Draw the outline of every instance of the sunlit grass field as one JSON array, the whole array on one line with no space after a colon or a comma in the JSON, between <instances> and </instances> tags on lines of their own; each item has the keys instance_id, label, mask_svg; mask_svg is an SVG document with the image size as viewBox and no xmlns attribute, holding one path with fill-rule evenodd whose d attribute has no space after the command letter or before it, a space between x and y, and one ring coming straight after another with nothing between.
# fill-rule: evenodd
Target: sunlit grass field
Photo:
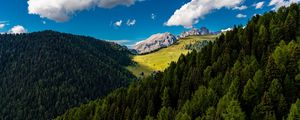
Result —
<instances>
[{"instance_id":1,"label":"sunlit grass field","mask_svg":"<svg viewBox=\"0 0 300 120\"><path fill-rule=\"evenodd\" d=\"M216 38L216 35L210 35L206 36L191 36L183 39L179 39L176 43L166 48L161 49L155 52L144 55L141 55L133 56L133 61L137 63L136 64L131 66L128 66L127 69L132 72L132 73L138 77L142 77L140 73L144 73L144 76L149 76L152 72L157 71L162 71L167 68L172 61L177 61L181 54L186 54L190 51L185 49L185 46L190 44L194 44L196 42L205 40L212 41Z\"/></svg>"}]
</instances>

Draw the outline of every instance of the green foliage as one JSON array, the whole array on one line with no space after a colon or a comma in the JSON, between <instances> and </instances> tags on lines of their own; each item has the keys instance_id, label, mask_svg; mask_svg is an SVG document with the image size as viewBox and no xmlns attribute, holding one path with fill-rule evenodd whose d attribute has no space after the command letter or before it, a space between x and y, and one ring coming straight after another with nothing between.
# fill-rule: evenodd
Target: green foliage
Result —
<instances>
[{"instance_id":1,"label":"green foliage","mask_svg":"<svg viewBox=\"0 0 300 120\"><path fill-rule=\"evenodd\" d=\"M244 111L243 113L240 107L240 105L238 101L232 100L234 101L231 101L226 109L226 112L222 115L224 119L225 120L245 120L245 116Z\"/></svg>"},{"instance_id":2,"label":"green foliage","mask_svg":"<svg viewBox=\"0 0 300 120\"><path fill-rule=\"evenodd\" d=\"M272 81L272 82L270 87L268 91L269 91L269 96L270 94L271 99L276 100L278 100L280 96L278 95L281 94L282 90L282 87L280 83L279 84L279 80L275 79Z\"/></svg>"},{"instance_id":3,"label":"green foliage","mask_svg":"<svg viewBox=\"0 0 300 120\"><path fill-rule=\"evenodd\" d=\"M214 107L209 107L206 112L205 117L204 115L204 120L215 120L216 118L216 111Z\"/></svg>"},{"instance_id":4,"label":"green foliage","mask_svg":"<svg viewBox=\"0 0 300 120\"><path fill-rule=\"evenodd\" d=\"M201 86L199 88L192 97L191 101L189 101L185 103L182 109L182 111L188 113L191 117L192 118L196 118L197 116L201 116L205 115L205 110L216 103L216 95L212 89L208 89L208 91L205 87Z\"/></svg>"},{"instance_id":5,"label":"green foliage","mask_svg":"<svg viewBox=\"0 0 300 120\"><path fill-rule=\"evenodd\" d=\"M0 119L5 120L9 120L13 119L18 120L36 120L51 119L63 113L68 109L79 105L103 96L109 92L119 87L125 87L135 77L122 67L131 63L128 50L114 43L109 43L92 38L61 33L50 31L43 31L34 33L14 35L10 34L6 34L0 35L0 104L1 108L0 113ZM72 115L83 118L91 113L92 108L79 111L73 110Z\"/></svg>"},{"instance_id":6,"label":"green foliage","mask_svg":"<svg viewBox=\"0 0 300 120\"><path fill-rule=\"evenodd\" d=\"M149 116L145 116L147 117L143 120L154 120L154 117L147 115Z\"/></svg>"},{"instance_id":7,"label":"green foliage","mask_svg":"<svg viewBox=\"0 0 300 120\"><path fill-rule=\"evenodd\" d=\"M256 72L253 78L254 82L254 85L256 89L255 90L257 94L256 97L259 98L261 97L264 91L264 78L263 71L260 70L256 71Z\"/></svg>"},{"instance_id":8,"label":"green foliage","mask_svg":"<svg viewBox=\"0 0 300 120\"><path fill-rule=\"evenodd\" d=\"M170 89L167 87L165 87L165 88L162 95L162 106L168 107L168 105L169 107L171 102L170 99L170 94L169 93Z\"/></svg>"},{"instance_id":9,"label":"green foliage","mask_svg":"<svg viewBox=\"0 0 300 120\"><path fill-rule=\"evenodd\" d=\"M175 120L192 120L190 116L186 113L181 113L181 111L178 115L177 113Z\"/></svg>"},{"instance_id":10,"label":"green foliage","mask_svg":"<svg viewBox=\"0 0 300 120\"><path fill-rule=\"evenodd\" d=\"M161 108L162 109L158 112L157 119L160 120L168 120L172 119L173 115L172 117L172 109L170 107L166 108L168 107L165 107Z\"/></svg>"},{"instance_id":11,"label":"green foliage","mask_svg":"<svg viewBox=\"0 0 300 120\"><path fill-rule=\"evenodd\" d=\"M290 114L289 112L288 116L287 120L299 120L300 118L300 100L298 99L296 103L292 104L291 108L290 109Z\"/></svg>"},{"instance_id":12,"label":"green foliage","mask_svg":"<svg viewBox=\"0 0 300 120\"><path fill-rule=\"evenodd\" d=\"M253 81L251 79L249 80L248 81L244 88L242 96L246 103L247 104L252 104L251 102L255 101L254 99L256 95L256 93L255 89L256 91L255 87L256 87Z\"/></svg>"},{"instance_id":13,"label":"green foliage","mask_svg":"<svg viewBox=\"0 0 300 120\"><path fill-rule=\"evenodd\" d=\"M209 44L209 41L204 40L202 41L198 41L192 44L189 44L185 46L185 49L190 50L202 51L200 50L205 46Z\"/></svg>"}]
</instances>

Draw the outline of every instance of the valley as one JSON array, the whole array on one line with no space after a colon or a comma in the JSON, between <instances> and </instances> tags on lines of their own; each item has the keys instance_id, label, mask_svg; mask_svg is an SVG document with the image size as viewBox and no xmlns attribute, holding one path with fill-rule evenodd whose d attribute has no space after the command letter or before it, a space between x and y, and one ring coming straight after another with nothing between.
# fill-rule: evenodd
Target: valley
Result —
<instances>
[{"instance_id":1,"label":"valley","mask_svg":"<svg viewBox=\"0 0 300 120\"><path fill-rule=\"evenodd\" d=\"M191 36L184 38L180 38L177 42L170 46L153 52L148 54L142 55L137 55L132 57L132 60L136 63L127 67L125 67L135 75L135 76L140 77L145 77L151 75L152 72L157 71L162 71L166 69L169 65L172 62L176 62L180 56L181 54L185 55L192 50L185 49L187 45L191 45L197 42L208 41L214 41L217 36L218 35L206 35L202 36Z\"/></svg>"},{"instance_id":2,"label":"valley","mask_svg":"<svg viewBox=\"0 0 300 120\"><path fill-rule=\"evenodd\" d=\"M248 0L189 0L185 1L147 0L32 0L13 2L6 0L0 10L0 75L0 120L300 120L300 0L272 0L259 2ZM41 17L28 17L33 15ZM28 5L28 9L23 8Z\"/></svg>"}]
</instances>

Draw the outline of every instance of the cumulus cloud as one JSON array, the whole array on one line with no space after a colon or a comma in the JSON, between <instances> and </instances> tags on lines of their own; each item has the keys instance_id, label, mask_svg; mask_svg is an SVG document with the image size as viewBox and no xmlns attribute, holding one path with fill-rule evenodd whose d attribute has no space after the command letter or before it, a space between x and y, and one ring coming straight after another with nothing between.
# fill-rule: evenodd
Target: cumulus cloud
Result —
<instances>
[{"instance_id":1,"label":"cumulus cloud","mask_svg":"<svg viewBox=\"0 0 300 120\"><path fill-rule=\"evenodd\" d=\"M255 9L259 9L263 8L264 2L264 1L256 3L253 5L255 8Z\"/></svg>"},{"instance_id":2,"label":"cumulus cloud","mask_svg":"<svg viewBox=\"0 0 300 120\"><path fill-rule=\"evenodd\" d=\"M8 31L9 34L14 34L27 33L28 32L24 27L20 25L17 25L15 26Z\"/></svg>"},{"instance_id":3,"label":"cumulus cloud","mask_svg":"<svg viewBox=\"0 0 300 120\"><path fill-rule=\"evenodd\" d=\"M8 21L0 21L0 29L2 29L6 26L9 25Z\"/></svg>"},{"instance_id":4,"label":"cumulus cloud","mask_svg":"<svg viewBox=\"0 0 300 120\"><path fill-rule=\"evenodd\" d=\"M156 19L156 16L153 12L151 15L151 19L154 20Z\"/></svg>"},{"instance_id":5,"label":"cumulus cloud","mask_svg":"<svg viewBox=\"0 0 300 120\"><path fill-rule=\"evenodd\" d=\"M290 6L290 4L295 3L299 3L300 1L300 0L271 0L271 3L270 1L269 6L274 6L273 10L275 10L283 6Z\"/></svg>"},{"instance_id":6,"label":"cumulus cloud","mask_svg":"<svg viewBox=\"0 0 300 120\"><path fill-rule=\"evenodd\" d=\"M237 14L236 17L239 18L246 18L247 16L248 15L241 14Z\"/></svg>"},{"instance_id":7,"label":"cumulus cloud","mask_svg":"<svg viewBox=\"0 0 300 120\"><path fill-rule=\"evenodd\" d=\"M120 20L118 21L117 21L113 24L118 27L122 26L122 22L124 21Z\"/></svg>"},{"instance_id":8,"label":"cumulus cloud","mask_svg":"<svg viewBox=\"0 0 300 120\"><path fill-rule=\"evenodd\" d=\"M177 9L167 22L166 21L165 25L170 26L183 26L186 28L192 28L194 24L198 23L199 19L204 17L204 16L208 14L214 10L224 8L224 7L229 8L233 8L241 4L244 0L221 0L223 1L217 0L191 0L191 1L185 4L179 9Z\"/></svg>"},{"instance_id":9,"label":"cumulus cloud","mask_svg":"<svg viewBox=\"0 0 300 120\"><path fill-rule=\"evenodd\" d=\"M233 30L232 28L228 28L226 29L222 29L221 32L225 32Z\"/></svg>"},{"instance_id":10,"label":"cumulus cloud","mask_svg":"<svg viewBox=\"0 0 300 120\"><path fill-rule=\"evenodd\" d=\"M248 8L246 5L241 5L243 6L237 6L232 9L234 10L244 10Z\"/></svg>"},{"instance_id":11,"label":"cumulus cloud","mask_svg":"<svg viewBox=\"0 0 300 120\"><path fill-rule=\"evenodd\" d=\"M142 0L30 0L26 3L28 3L28 13L38 15L42 18L46 18L59 22L63 22L69 20L72 15L79 11L87 10L94 7L107 8L112 8L118 6L118 5L129 6L133 5L137 1L144 1Z\"/></svg>"},{"instance_id":12,"label":"cumulus cloud","mask_svg":"<svg viewBox=\"0 0 300 120\"><path fill-rule=\"evenodd\" d=\"M0 29L3 29L4 28L6 24L0 23Z\"/></svg>"},{"instance_id":13,"label":"cumulus cloud","mask_svg":"<svg viewBox=\"0 0 300 120\"><path fill-rule=\"evenodd\" d=\"M105 41L112 42L122 45L126 45L124 44L131 42L131 40L107 40Z\"/></svg>"},{"instance_id":14,"label":"cumulus cloud","mask_svg":"<svg viewBox=\"0 0 300 120\"><path fill-rule=\"evenodd\" d=\"M136 24L136 20L134 19L130 20L132 19L128 19L126 24L128 25L126 26L132 26Z\"/></svg>"},{"instance_id":15,"label":"cumulus cloud","mask_svg":"<svg viewBox=\"0 0 300 120\"><path fill-rule=\"evenodd\" d=\"M255 13L255 14L252 15L254 16L261 16L261 14L259 14Z\"/></svg>"}]
</instances>

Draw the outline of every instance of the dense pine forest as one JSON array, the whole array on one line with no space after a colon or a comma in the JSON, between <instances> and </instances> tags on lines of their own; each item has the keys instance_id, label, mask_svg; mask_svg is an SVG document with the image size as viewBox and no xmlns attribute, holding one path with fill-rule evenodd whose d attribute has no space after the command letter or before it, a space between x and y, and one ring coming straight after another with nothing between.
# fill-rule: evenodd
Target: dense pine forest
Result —
<instances>
[{"instance_id":1,"label":"dense pine forest","mask_svg":"<svg viewBox=\"0 0 300 120\"><path fill-rule=\"evenodd\" d=\"M6 34L0 35L0 111L0 120L42 120L51 119L71 108L103 96L109 92L117 88L127 86L129 82L136 78L123 67L131 63L130 52L126 49L116 44L102 41L91 38L49 31L44 31L27 34Z\"/></svg>"},{"instance_id":2,"label":"dense pine forest","mask_svg":"<svg viewBox=\"0 0 300 120\"><path fill-rule=\"evenodd\" d=\"M256 15L249 21L245 28L242 26L235 26L233 30L227 32L219 36L214 43L210 42L198 52L194 51L185 56L182 55L176 63L171 63L169 68L152 76L133 83L127 88L121 88L116 90L103 99L99 99L69 110L65 114L55 119L60 120L151 120L155 119L162 120L261 120L273 120L280 119L297 120L300 116L300 38L300 5L293 4L289 7L281 7L277 12L272 11L263 15Z\"/></svg>"}]
</instances>

